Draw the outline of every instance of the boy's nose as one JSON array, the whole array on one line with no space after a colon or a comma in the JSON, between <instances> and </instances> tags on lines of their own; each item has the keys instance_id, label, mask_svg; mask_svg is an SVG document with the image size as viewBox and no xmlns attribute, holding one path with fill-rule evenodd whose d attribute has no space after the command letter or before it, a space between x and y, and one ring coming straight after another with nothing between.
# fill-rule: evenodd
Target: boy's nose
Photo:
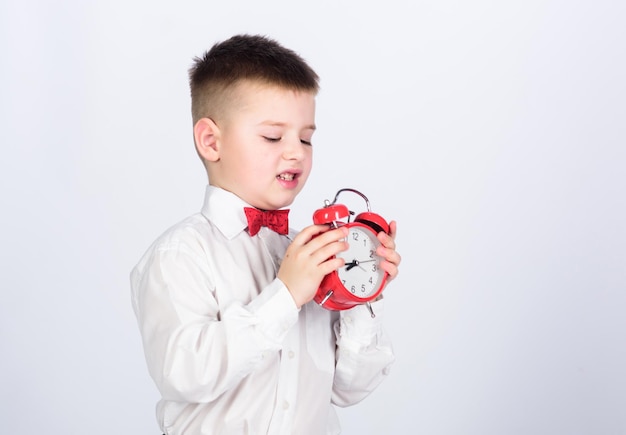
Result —
<instances>
[{"instance_id":1,"label":"boy's nose","mask_svg":"<svg viewBox=\"0 0 626 435\"><path fill-rule=\"evenodd\" d=\"M290 140L286 145L283 154L284 157L289 160L293 159L298 160L304 158L305 152L305 147L308 146L304 144L298 139L294 140Z\"/></svg>"}]
</instances>

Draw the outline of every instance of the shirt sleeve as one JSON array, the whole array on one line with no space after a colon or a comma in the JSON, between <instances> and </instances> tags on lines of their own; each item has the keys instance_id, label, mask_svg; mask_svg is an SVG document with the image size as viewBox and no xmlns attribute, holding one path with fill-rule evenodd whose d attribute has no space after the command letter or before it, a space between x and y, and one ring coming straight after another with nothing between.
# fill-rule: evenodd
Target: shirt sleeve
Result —
<instances>
[{"instance_id":1,"label":"shirt sleeve","mask_svg":"<svg viewBox=\"0 0 626 435\"><path fill-rule=\"evenodd\" d=\"M131 273L133 304L138 321L149 371L164 399L199 403L212 401L238 384L273 352L278 350L288 330L297 322L298 309L283 283L276 279L263 289L260 296L247 305L236 302L220 307L214 295L214 281L203 253L188 245L176 243L154 249Z\"/></svg>"},{"instance_id":2,"label":"shirt sleeve","mask_svg":"<svg viewBox=\"0 0 626 435\"><path fill-rule=\"evenodd\" d=\"M371 313L365 305L360 305L348 310L341 311L339 319L334 326L337 339L336 360L336 367L333 388L332 401L335 405L343 407L352 405L362 400L372 392L385 378L389 374L390 368L395 359L391 343L382 326L382 320L384 316L384 300L371 303L375 315L372 319Z\"/></svg>"}]
</instances>

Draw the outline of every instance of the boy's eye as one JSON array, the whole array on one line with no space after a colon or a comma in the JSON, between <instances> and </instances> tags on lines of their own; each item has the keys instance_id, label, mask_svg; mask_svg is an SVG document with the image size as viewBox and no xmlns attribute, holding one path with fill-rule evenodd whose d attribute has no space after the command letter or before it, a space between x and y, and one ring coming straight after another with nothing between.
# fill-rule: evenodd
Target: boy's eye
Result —
<instances>
[{"instance_id":1,"label":"boy's eye","mask_svg":"<svg viewBox=\"0 0 626 435\"><path fill-rule=\"evenodd\" d=\"M311 143L310 139L309 141L302 139L300 140L302 144L309 145L309 146L313 144Z\"/></svg>"},{"instance_id":2,"label":"boy's eye","mask_svg":"<svg viewBox=\"0 0 626 435\"><path fill-rule=\"evenodd\" d=\"M278 142L282 139L280 137L276 138L271 137L263 136L264 139L269 142Z\"/></svg>"}]
</instances>

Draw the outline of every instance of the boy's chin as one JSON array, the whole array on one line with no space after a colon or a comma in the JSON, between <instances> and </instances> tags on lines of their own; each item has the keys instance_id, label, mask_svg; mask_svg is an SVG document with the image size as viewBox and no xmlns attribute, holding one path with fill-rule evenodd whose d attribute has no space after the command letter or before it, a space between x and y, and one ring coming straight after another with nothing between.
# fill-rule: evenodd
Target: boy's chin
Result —
<instances>
[{"instance_id":1,"label":"boy's chin","mask_svg":"<svg viewBox=\"0 0 626 435\"><path fill-rule=\"evenodd\" d=\"M271 193L257 192L259 194L254 196L254 192L246 192L230 191L254 207L264 210L276 210L288 207L294 202L300 189L297 190L284 191L275 191Z\"/></svg>"},{"instance_id":2,"label":"boy's chin","mask_svg":"<svg viewBox=\"0 0 626 435\"><path fill-rule=\"evenodd\" d=\"M276 210L285 208L290 206L294 201L295 197L291 197L291 198L282 199L271 201L265 202L265 207L257 207L259 208L267 210Z\"/></svg>"}]
</instances>

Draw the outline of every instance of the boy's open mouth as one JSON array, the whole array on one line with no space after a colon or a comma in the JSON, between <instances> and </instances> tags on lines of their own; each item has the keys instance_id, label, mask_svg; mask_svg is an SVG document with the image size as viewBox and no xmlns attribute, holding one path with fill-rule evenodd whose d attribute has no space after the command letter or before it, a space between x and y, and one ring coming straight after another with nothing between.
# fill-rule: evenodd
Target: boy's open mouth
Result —
<instances>
[{"instance_id":1,"label":"boy's open mouth","mask_svg":"<svg viewBox=\"0 0 626 435\"><path fill-rule=\"evenodd\" d=\"M280 174L276 177L282 180L288 181L292 181L296 176L296 174L292 173L282 173L284 174Z\"/></svg>"}]
</instances>

